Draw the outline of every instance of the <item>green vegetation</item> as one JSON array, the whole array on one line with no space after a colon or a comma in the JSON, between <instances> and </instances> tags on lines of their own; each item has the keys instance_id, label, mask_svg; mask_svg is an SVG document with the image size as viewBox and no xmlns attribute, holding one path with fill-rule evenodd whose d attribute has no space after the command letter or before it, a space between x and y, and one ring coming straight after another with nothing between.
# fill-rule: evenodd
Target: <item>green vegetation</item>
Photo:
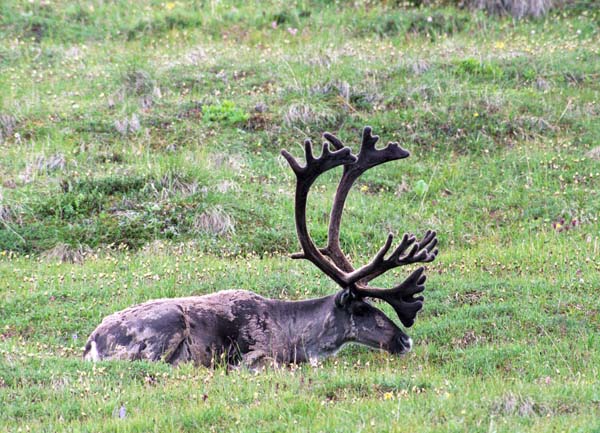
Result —
<instances>
[{"instance_id":1,"label":"green vegetation","mask_svg":"<svg viewBox=\"0 0 600 433\"><path fill-rule=\"evenodd\" d=\"M587 6L556 10L541 19L516 21L453 8L397 7L394 2L159 1L48 1L4 0L0 10L0 431L298 431L509 432L600 431L600 103L600 10ZM85 339L106 314L152 298L202 294L228 288L248 288L266 296L297 299L332 293L336 287L308 263L289 260L287 254L297 249L293 217L293 175L279 153L283 147L300 156L302 140L331 130L356 150L361 129L368 124L386 141L399 141L413 154L409 159L376 168L362 177L349 199L342 229L342 244L357 263L366 261L380 248L388 231L422 233L430 227L439 231L441 255L429 268L425 308L410 333L416 343L413 353L400 358L352 346L316 368L304 366L261 373L117 362L93 365L79 360ZM340 172L327 173L310 197L310 224L314 240L325 242L329 205ZM404 269L381 278L384 287L408 274Z\"/></svg>"}]
</instances>

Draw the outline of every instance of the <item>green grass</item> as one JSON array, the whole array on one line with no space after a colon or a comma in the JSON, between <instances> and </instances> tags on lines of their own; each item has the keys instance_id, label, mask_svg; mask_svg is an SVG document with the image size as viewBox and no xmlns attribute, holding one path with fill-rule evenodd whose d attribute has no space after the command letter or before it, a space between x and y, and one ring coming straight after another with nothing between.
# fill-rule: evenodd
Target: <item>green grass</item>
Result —
<instances>
[{"instance_id":1,"label":"green grass","mask_svg":"<svg viewBox=\"0 0 600 433\"><path fill-rule=\"evenodd\" d=\"M322 1L274 2L213 2L99 1L50 3L9 0L0 5L0 431L247 431L600 432L600 196L600 142L599 9L569 8L532 21L496 18L453 8L397 8L382 2L335 3ZM260 373L157 364L111 362L94 365L79 360L85 339L106 314L154 298L201 294L238 287L276 298L301 299L335 292L335 286L308 263L289 260L288 254L298 249L293 220L293 174L279 153L284 147L298 156L306 136L318 142L323 131L335 132L356 151L362 126L369 124L384 142L396 140L412 152L411 158L372 169L359 180L348 201L342 229L342 246L359 263L370 259L390 231L423 233L429 227L439 232L441 255L429 268L425 307L410 334L416 343L412 353L401 358L352 346L315 368L303 366ZM309 224L315 241L326 241L327 218L339 171L321 178L310 197ZM386 288L409 273L403 268L380 278Z\"/></svg>"}]
</instances>

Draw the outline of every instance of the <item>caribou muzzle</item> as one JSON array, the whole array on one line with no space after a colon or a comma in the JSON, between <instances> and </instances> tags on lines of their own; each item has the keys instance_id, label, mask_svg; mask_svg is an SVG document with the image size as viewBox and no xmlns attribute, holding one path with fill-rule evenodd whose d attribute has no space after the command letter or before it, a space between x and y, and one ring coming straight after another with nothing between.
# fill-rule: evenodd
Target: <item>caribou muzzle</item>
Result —
<instances>
[{"instance_id":1,"label":"caribou muzzle","mask_svg":"<svg viewBox=\"0 0 600 433\"><path fill-rule=\"evenodd\" d=\"M405 354L411 351L413 343L411 338L407 335L403 334L395 337L391 342L389 346L386 350L393 354Z\"/></svg>"}]
</instances>

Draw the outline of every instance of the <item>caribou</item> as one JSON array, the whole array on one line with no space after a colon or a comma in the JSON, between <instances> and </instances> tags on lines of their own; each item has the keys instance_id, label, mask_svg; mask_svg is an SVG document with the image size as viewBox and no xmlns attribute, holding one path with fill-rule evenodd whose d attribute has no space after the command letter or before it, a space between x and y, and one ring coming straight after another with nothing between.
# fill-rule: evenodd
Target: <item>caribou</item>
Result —
<instances>
[{"instance_id":1,"label":"caribou","mask_svg":"<svg viewBox=\"0 0 600 433\"><path fill-rule=\"evenodd\" d=\"M296 301L269 299L247 290L229 290L198 296L152 300L107 316L91 334L85 346L83 357L87 360L137 360L162 361L175 365L188 361L209 367L221 363L255 369L270 365L315 362L335 353L347 343L356 343L397 354L408 353L412 347L412 340L399 326L368 300L376 299L387 303L394 309L403 327L411 327L423 305L423 291L426 278L423 265L415 270L403 281L391 289L374 287L369 282L393 268L414 263L429 263L438 255L436 231L428 230L419 241L413 234L404 234L397 246L392 250L394 235L389 234L385 243L367 265L356 268L342 251L340 244L340 226L346 198L356 180L368 169L390 161L408 158L409 152L393 141L380 149L375 147L379 137L372 135L371 127L364 127L360 152L356 155L334 135L325 132L321 155L315 158L311 140L304 141L305 164L301 165L286 149L281 152L296 176L295 204L295 224L302 251L292 254L292 258L309 260L340 287L337 293L320 298ZM334 198L329 222L327 246L318 248L309 235L306 218L307 197L312 184L322 173L339 166L344 168Z\"/></svg>"}]
</instances>

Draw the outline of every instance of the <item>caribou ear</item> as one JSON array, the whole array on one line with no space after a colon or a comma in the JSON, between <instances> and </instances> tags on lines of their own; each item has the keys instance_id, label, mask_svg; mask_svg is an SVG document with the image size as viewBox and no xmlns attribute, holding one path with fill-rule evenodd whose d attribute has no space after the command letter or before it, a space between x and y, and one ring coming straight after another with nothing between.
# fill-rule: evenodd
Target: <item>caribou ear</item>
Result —
<instances>
[{"instance_id":1,"label":"caribou ear","mask_svg":"<svg viewBox=\"0 0 600 433\"><path fill-rule=\"evenodd\" d=\"M351 291L347 289L344 289L339 292L338 293L335 298L335 303L338 308L346 308L354 298L354 296Z\"/></svg>"}]
</instances>

